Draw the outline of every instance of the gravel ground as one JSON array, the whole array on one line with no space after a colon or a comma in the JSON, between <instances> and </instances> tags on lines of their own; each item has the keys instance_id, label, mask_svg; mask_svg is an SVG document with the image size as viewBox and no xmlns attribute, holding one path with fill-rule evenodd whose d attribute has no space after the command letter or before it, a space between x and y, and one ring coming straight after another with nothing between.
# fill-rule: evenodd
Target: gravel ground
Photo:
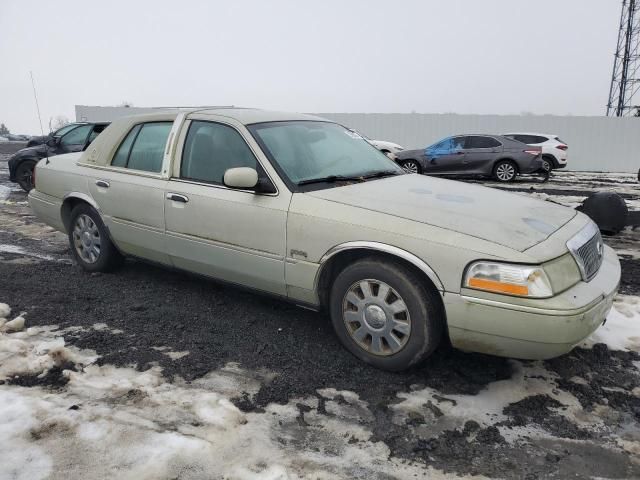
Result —
<instances>
[{"instance_id":1,"label":"gravel ground","mask_svg":"<svg viewBox=\"0 0 640 480\"><path fill-rule=\"evenodd\" d=\"M95 350L98 366L135 367L137 373L160 367L165 380L189 384L235 364L252 378L259 378L257 388L233 391L227 396L248 419L277 418L268 435L281 450L309 455L279 476L267 465L258 462L252 469L257 478L399 478L445 474L507 478L640 478L640 355L633 351L610 350L603 344L577 349L565 356L547 362L523 362L441 348L421 368L394 374L374 370L354 359L338 344L326 316L179 272L169 271L131 260L115 274L84 274L71 262L65 236L39 223L29 210L24 192L8 181L7 149L17 147L0 143L0 301L9 304L15 312L25 311L28 326L56 325L65 330L64 339L75 348ZM573 205L594 190L609 189L622 192L631 206L640 200L640 187L631 175L581 174L560 171L545 184L524 180L504 188ZM640 231L626 231L605 241L620 252L623 268L621 292L634 300L640 293ZM46 394L65 391L69 378L62 369L82 370L72 362L41 375L15 375L5 383ZM373 446L383 449L367 469L357 457L349 461L359 469L334 462L349 451L368 452ZM246 478L221 472L198 475L182 470L172 478ZM290 407L296 421L287 421L277 405ZM80 470L66 469L65 478L79 477ZM177 423L163 426L168 431L180 430ZM340 435L334 434L335 424L341 425Z\"/></svg>"}]
</instances>

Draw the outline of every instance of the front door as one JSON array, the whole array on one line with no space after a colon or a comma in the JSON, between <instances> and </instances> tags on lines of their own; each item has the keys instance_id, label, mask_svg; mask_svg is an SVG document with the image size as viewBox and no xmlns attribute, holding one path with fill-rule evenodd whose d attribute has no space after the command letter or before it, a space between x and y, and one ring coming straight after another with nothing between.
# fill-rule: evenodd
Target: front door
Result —
<instances>
[{"instance_id":1,"label":"front door","mask_svg":"<svg viewBox=\"0 0 640 480\"><path fill-rule=\"evenodd\" d=\"M286 295L284 271L284 261L286 245L286 222L291 193L258 194L252 191L231 189L225 186L223 180L225 171L230 168L249 167L256 169L263 182L270 182L255 155L239 131L233 126L223 123L194 119L189 125L181 154L180 166L166 185L165 196L166 246L173 264L177 267L276 294Z\"/></svg>"},{"instance_id":2,"label":"front door","mask_svg":"<svg viewBox=\"0 0 640 480\"><path fill-rule=\"evenodd\" d=\"M425 152L426 162L424 173L431 174L450 174L455 173L462 169L465 156L464 147L465 137L461 136L447 138L433 146L427 148Z\"/></svg>"}]
</instances>

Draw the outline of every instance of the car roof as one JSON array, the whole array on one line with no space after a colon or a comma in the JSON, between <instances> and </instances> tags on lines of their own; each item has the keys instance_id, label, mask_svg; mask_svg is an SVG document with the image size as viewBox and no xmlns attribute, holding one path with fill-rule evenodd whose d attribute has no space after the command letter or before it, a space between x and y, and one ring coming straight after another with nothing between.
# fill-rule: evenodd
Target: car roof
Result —
<instances>
[{"instance_id":1,"label":"car roof","mask_svg":"<svg viewBox=\"0 0 640 480\"><path fill-rule=\"evenodd\" d=\"M542 136L551 137L553 138L557 136L556 134L541 133L531 132L509 132L502 135L527 135Z\"/></svg>"},{"instance_id":2,"label":"car roof","mask_svg":"<svg viewBox=\"0 0 640 480\"><path fill-rule=\"evenodd\" d=\"M312 121L330 121L314 115L286 112L265 110L253 108L235 108L213 108L197 110L198 114L203 114L221 116L231 118L245 125L257 123L279 121L297 121L301 120Z\"/></svg>"}]
</instances>

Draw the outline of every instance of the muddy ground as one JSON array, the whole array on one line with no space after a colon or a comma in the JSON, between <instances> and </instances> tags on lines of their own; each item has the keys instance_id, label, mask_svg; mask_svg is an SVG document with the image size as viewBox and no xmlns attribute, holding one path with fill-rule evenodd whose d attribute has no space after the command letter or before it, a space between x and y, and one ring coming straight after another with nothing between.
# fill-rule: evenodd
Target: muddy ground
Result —
<instances>
[{"instance_id":1,"label":"muddy ground","mask_svg":"<svg viewBox=\"0 0 640 480\"><path fill-rule=\"evenodd\" d=\"M266 370L274 374L255 394L239 391L232 400L240 410L259 414L272 404L287 404L302 398L314 398L318 401L297 403L299 414L296 424L286 425L287 435L274 429L273 436L285 438L300 450L318 448L323 429L307 418L317 416L347 422L372 433L367 440L354 437L349 442L384 442L390 459L458 475L482 475L498 478L640 478L640 355L632 351L611 351L604 345L577 349L567 355L547 362L516 362L502 358L460 352L444 346L421 367L404 373L384 373L360 363L340 346L325 315L303 310L279 301L235 289L183 273L166 270L131 260L115 274L85 274L70 259L65 236L39 223L30 213L24 193L8 181L6 145L0 147L0 301L10 304L15 311L27 311L28 324L87 328L65 335L66 340L77 347L94 349L100 356L98 363L145 370L152 365L162 366L164 377L192 381L233 362L250 371ZM640 187L631 177L559 172L543 185L526 179L506 188L570 201L597 189L619 189L631 203L640 199ZM628 231L605 240L622 254L621 294L640 296L640 238L640 231ZM501 405L500 396L483 401L487 390L512 381L515 387L546 384L501 407L494 421L479 420L490 405ZM11 380L10 384L55 391L65 388L66 379L58 369L41 378L21 375ZM345 417L343 411L326 407L328 402L350 406L351 400L339 396L329 399L320 392L329 388L356 393L365 406ZM415 408L403 408L403 399L424 391L437 392ZM478 414L456 414L457 403L478 397ZM370 471L361 478L402 478ZM153 347L188 354L176 359ZM335 471L336 477L353 478L360 474ZM89 328L96 323L106 323L110 329ZM575 400L575 405L561 402L562 397ZM449 414L456 415L456 421L446 421ZM114 336L112 330L125 332Z\"/></svg>"}]
</instances>

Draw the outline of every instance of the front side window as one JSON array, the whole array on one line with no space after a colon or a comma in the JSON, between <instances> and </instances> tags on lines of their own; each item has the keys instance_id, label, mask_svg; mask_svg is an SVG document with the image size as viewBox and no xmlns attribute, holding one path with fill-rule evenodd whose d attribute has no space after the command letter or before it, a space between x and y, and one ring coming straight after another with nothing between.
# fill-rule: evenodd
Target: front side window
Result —
<instances>
[{"instance_id":1,"label":"front side window","mask_svg":"<svg viewBox=\"0 0 640 480\"><path fill-rule=\"evenodd\" d=\"M64 126L59 129L55 132L54 131L53 136L58 137L62 137L62 136L78 126L78 124L73 123Z\"/></svg>"},{"instance_id":2,"label":"front side window","mask_svg":"<svg viewBox=\"0 0 640 480\"><path fill-rule=\"evenodd\" d=\"M229 168L248 167L259 170L256 158L240 134L232 127L222 124L204 121L193 121L189 128L183 152L180 173L181 178L222 185L225 173Z\"/></svg>"},{"instance_id":3,"label":"front side window","mask_svg":"<svg viewBox=\"0 0 640 480\"><path fill-rule=\"evenodd\" d=\"M403 170L394 162L365 140L361 135L338 124L318 121L288 121L256 124L249 126L250 131L279 170L293 183L307 182L332 176L353 178L385 173L402 174Z\"/></svg>"},{"instance_id":4,"label":"front side window","mask_svg":"<svg viewBox=\"0 0 640 480\"><path fill-rule=\"evenodd\" d=\"M144 171L159 173L161 171L163 158L167 140L172 127L172 122L152 122L143 124L136 125L125 138L118 149L112 160L111 165L121 167Z\"/></svg>"},{"instance_id":5,"label":"front side window","mask_svg":"<svg viewBox=\"0 0 640 480\"><path fill-rule=\"evenodd\" d=\"M71 146L84 145L90 132L93 128L92 125L83 125L72 130L61 138L60 144L64 146Z\"/></svg>"}]
</instances>

